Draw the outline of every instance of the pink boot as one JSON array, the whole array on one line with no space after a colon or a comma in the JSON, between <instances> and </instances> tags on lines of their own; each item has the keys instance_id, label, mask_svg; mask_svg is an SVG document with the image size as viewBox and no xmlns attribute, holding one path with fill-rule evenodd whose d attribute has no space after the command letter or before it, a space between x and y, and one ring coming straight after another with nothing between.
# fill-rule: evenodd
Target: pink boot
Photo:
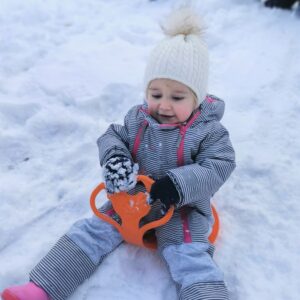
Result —
<instances>
[{"instance_id":1,"label":"pink boot","mask_svg":"<svg viewBox=\"0 0 300 300\"><path fill-rule=\"evenodd\" d=\"M6 289L5 289L1 295L2 300L48 300L50 299L47 294L44 290L33 283L31 282L30 282L24 285L10 287Z\"/></svg>"}]
</instances>

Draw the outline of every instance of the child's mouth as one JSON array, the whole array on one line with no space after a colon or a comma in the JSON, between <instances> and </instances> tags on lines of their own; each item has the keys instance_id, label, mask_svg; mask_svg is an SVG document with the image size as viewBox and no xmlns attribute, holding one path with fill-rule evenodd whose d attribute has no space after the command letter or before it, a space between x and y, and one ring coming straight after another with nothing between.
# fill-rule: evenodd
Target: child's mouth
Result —
<instances>
[{"instance_id":1,"label":"child's mouth","mask_svg":"<svg viewBox=\"0 0 300 300\"><path fill-rule=\"evenodd\" d=\"M157 114L161 117L166 118L172 118L175 116L171 115Z\"/></svg>"}]
</instances>

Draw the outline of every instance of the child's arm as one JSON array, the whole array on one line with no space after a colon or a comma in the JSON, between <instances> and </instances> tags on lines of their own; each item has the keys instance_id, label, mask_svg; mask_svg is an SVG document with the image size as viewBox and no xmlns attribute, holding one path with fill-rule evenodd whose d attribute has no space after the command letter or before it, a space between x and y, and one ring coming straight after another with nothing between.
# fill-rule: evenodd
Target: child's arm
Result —
<instances>
[{"instance_id":1,"label":"child's arm","mask_svg":"<svg viewBox=\"0 0 300 300\"><path fill-rule=\"evenodd\" d=\"M180 197L177 207L195 203L206 214L210 212L210 204L208 200L212 197L229 177L236 165L235 162L235 153L230 141L228 132L218 121L211 123L211 134L202 142L198 153L195 159L196 163L169 170L167 173L175 185L179 193Z\"/></svg>"},{"instance_id":2,"label":"child's arm","mask_svg":"<svg viewBox=\"0 0 300 300\"><path fill-rule=\"evenodd\" d=\"M124 121L124 126L116 124L112 124L103 135L98 138L97 142L99 151L100 165L103 166L103 173L106 188L109 193L114 193L122 191L127 191L133 188L136 184L136 178L138 171L138 164L134 163L129 150L129 132L130 128L129 124L129 120L137 120L136 115L138 111L137 107L133 107L127 114Z\"/></svg>"},{"instance_id":3,"label":"child's arm","mask_svg":"<svg viewBox=\"0 0 300 300\"><path fill-rule=\"evenodd\" d=\"M111 157L124 156L133 161L131 154L129 150L129 120L133 120L136 119L133 114L137 115L138 111L138 106L134 106L126 115L124 121L124 125L115 124L111 124L107 130L103 135L98 138L97 142L99 153L100 165L103 166ZM134 129L137 126L133 126Z\"/></svg>"}]
</instances>

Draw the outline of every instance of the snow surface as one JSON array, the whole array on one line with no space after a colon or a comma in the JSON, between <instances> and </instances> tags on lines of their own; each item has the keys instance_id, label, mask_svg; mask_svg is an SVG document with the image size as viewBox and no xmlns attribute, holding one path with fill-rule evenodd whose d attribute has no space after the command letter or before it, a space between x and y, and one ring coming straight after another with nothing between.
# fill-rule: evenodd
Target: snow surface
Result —
<instances>
[{"instance_id":1,"label":"snow surface","mask_svg":"<svg viewBox=\"0 0 300 300\"><path fill-rule=\"evenodd\" d=\"M0 7L0 217L0 291L8 285L26 283L30 270L74 221L91 215L89 197L92 190L102 179L96 144L97 137L102 134L111 122L122 122L124 115L130 106L143 101L142 81L144 68L149 51L163 37L158 24L173 7L178 6L182 1L163 0L154 2L143 0L75 0L71 1L13 0L1 0ZM300 159L300 19L294 12L264 8L258 0L194 0L195 9L203 15L207 25L207 39L211 55L210 92L226 100L227 109L222 123L229 129L237 154L237 169L229 180L213 198L221 220L221 233L216 245L215 260L224 272L232 299L300 300L300 208L300 183L299 179ZM71 298L75 300L88 299L120 300L124 299L167 300L176 299L176 291L165 266L154 252L123 244L106 259L96 273L79 288Z\"/></svg>"}]
</instances>

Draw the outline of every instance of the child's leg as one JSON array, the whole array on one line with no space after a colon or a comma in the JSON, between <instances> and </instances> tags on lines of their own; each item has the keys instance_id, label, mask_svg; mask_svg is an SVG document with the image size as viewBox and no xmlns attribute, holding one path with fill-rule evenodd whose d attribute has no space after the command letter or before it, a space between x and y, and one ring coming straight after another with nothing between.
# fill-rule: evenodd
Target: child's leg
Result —
<instances>
[{"instance_id":1,"label":"child's leg","mask_svg":"<svg viewBox=\"0 0 300 300\"><path fill-rule=\"evenodd\" d=\"M182 210L175 212L171 220L165 225L157 229L156 233L158 241L159 251L160 255L167 264L171 275L177 286L180 300L206 300L210 299L219 300L224 300L228 299L228 292L224 283L223 274L212 259L214 247L208 243L208 234L210 229L209 220L195 210L190 210L188 213Z\"/></svg>"},{"instance_id":2,"label":"child's leg","mask_svg":"<svg viewBox=\"0 0 300 300\"><path fill-rule=\"evenodd\" d=\"M53 300L61 300L65 299L74 292L77 287L94 272L96 268L102 261L104 257L112 251L122 242L122 238L117 230L112 226L96 217L82 220L75 223L70 229L57 243L30 273L30 280L45 290Z\"/></svg>"},{"instance_id":3,"label":"child's leg","mask_svg":"<svg viewBox=\"0 0 300 300\"><path fill-rule=\"evenodd\" d=\"M224 283L223 275L219 268L217 267L209 253L209 245L204 243L186 243L188 244L175 245L171 245L166 248L160 253L167 264L173 280L177 284L180 300L206 300L210 299L219 300L224 300L229 299L227 289Z\"/></svg>"}]
</instances>

